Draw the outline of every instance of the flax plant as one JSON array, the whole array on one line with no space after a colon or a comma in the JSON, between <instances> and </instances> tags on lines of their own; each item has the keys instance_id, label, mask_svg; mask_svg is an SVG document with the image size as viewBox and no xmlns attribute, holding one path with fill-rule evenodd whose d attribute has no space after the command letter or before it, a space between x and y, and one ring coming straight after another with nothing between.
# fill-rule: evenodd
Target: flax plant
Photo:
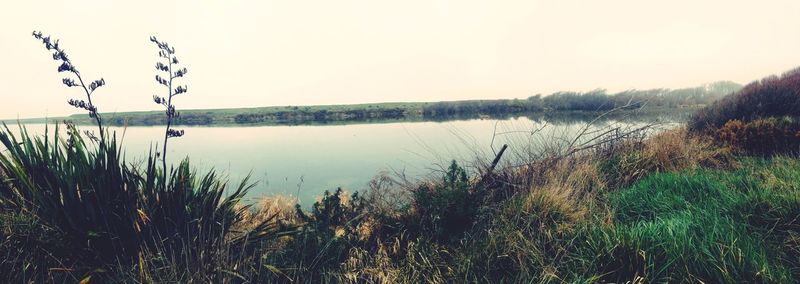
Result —
<instances>
[{"instance_id":1,"label":"flax plant","mask_svg":"<svg viewBox=\"0 0 800 284\"><path fill-rule=\"evenodd\" d=\"M78 70L69 58L65 50L59 44L59 40L50 38L52 36L44 36L41 31L34 31L31 35L43 43L46 49L53 51L53 60L61 62L58 68L58 72L67 72L72 74L75 78L66 77L62 79L62 83L68 87L78 87L82 88L86 96L86 100L69 99L68 103L72 106L88 111L90 118L94 118L99 130L100 140L101 143L105 142L105 137L101 117L92 101L92 95L94 91L106 84L103 78L93 81L87 86L84 82L83 78ZM87 135L94 137L92 134L87 131ZM77 78L77 83L74 79Z\"/></svg>"},{"instance_id":2,"label":"flax plant","mask_svg":"<svg viewBox=\"0 0 800 284\"><path fill-rule=\"evenodd\" d=\"M163 145L163 149L161 154L163 171L168 173L167 166L167 145L170 138L180 137L184 135L184 130L178 130L171 128L175 118L179 117L180 113L176 111L175 107L172 103L173 97L188 92L188 87L184 85L173 88L173 84L176 79L184 77L188 70L185 68L180 68L178 59L175 55L175 48L170 46L167 42L159 41L155 36L151 36L150 41L156 44L159 49L158 57L163 61L157 62L155 67L158 71L164 73L155 75L156 81L167 89L167 97L161 97L155 94L153 97L154 103L165 106L166 122L166 126ZM166 78L161 76L166 72Z\"/></svg>"}]
</instances>

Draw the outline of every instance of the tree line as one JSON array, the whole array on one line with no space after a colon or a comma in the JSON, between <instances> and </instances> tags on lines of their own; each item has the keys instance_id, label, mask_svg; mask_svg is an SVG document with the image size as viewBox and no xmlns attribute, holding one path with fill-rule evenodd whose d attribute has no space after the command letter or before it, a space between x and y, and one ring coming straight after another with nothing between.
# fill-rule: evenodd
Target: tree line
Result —
<instances>
[{"instance_id":1,"label":"tree line","mask_svg":"<svg viewBox=\"0 0 800 284\"><path fill-rule=\"evenodd\" d=\"M736 83L727 81L723 81L692 88L672 89L631 90L610 94L601 89L586 92L558 92L545 96L538 94L523 100L519 99L507 100L482 100L439 102L425 105L422 111L423 115L430 118L456 116L470 114L496 115L506 113L513 113L532 112L549 110L564 111L603 111L618 108L628 108L632 109L649 107L658 108L695 107L707 105L731 93L738 91L742 86Z\"/></svg>"}]
</instances>

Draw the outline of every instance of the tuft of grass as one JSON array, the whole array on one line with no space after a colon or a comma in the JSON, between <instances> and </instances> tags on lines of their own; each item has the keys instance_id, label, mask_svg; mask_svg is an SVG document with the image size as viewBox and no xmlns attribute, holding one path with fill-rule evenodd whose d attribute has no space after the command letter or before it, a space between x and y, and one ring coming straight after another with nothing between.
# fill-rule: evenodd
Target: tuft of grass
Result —
<instances>
[{"instance_id":1,"label":"tuft of grass","mask_svg":"<svg viewBox=\"0 0 800 284\"><path fill-rule=\"evenodd\" d=\"M717 147L712 140L705 136L697 136L689 134L686 128L678 128L659 133L642 142L630 141L624 143L611 151L595 153L601 161L600 167L610 188L627 186L651 173L666 172L703 167L726 169L736 167L736 162L730 149Z\"/></svg>"}]
</instances>

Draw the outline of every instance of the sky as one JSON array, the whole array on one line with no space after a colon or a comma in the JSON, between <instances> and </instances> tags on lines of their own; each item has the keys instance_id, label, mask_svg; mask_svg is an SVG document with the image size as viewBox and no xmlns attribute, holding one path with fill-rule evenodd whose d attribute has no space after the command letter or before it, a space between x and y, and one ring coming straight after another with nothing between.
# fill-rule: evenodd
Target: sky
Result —
<instances>
[{"instance_id":1,"label":"sky","mask_svg":"<svg viewBox=\"0 0 800 284\"><path fill-rule=\"evenodd\" d=\"M108 84L92 96L101 113L160 109L152 101L152 95L166 92L155 82L157 49L148 39L152 34L176 47L176 55L189 71L182 83L189 86L189 92L176 97L175 106L184 109L475 99L520 98L559 91L585 91L600 88L614 90L691 87L722 80L745 83L800 66L800 1L677 0L667 1L627 0L580 1L570 0L490 1L452 0L222 1L6 1L0 11L0 118L54 117L80 112L65 103L71 98L85 98L78 88L65 88L50 53L30 35L36 29L57 38L87 81L103 77Z\"/></svg>"}]
</instances>

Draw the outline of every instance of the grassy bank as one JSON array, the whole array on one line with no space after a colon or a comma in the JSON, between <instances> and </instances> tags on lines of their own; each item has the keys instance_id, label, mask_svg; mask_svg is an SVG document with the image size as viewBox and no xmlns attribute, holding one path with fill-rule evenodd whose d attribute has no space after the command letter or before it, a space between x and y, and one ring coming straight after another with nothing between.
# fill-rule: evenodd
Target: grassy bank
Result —
<instances>
[{"instance_id":1,"label":"grassy bank","mask_svg":"<svg viewBox=\"0 0 800 284\"><path fill-rule=\"evenodd\" d=\"M98 156L82 148L65 148L65 144L23 139L15 152L26 159L5 160L3 171L2 265L9 281L76 281L177 282L208 281L229 283L346 281L369 282L620 282L629 281L662 282L793 282L800 278L800 221L800 160L789 157L761 158L738 156L704 136L693 135L680 128L646 139L621 139L567 156L551 153L543 158L489 172L468 172L454 162L441 179L409 184L385 177L374 180L370 189L351 195L336 190L306 211L282 199L265 200L251 208L238 200L237 194L224 198L220 195L225 183L214 176L197 176L184 164L173 174L177 179L166 185L158 184L158 167L109 168L114 151ZM57 157L89 157L86 168L64 177L58 167L77 164ZM118 190L112 174L98 174L99 168L117 174L125 186ZM98 220L103 209L117 213ZM97 195L103 183L103 190L114 195ZM218 218L212 222L195 223L206 218ZM41 170L54 167L51 175ZM16 144L10 136L8 146Z\"/></svg>"},{"instance_id":2,"label":"grassy bank","mask_svg":"<svg viewBox=\"0 0 800 284\"><path fill-rule=\"evenodd\" d=\"M577 137L548 137L536 152L518 153L498 166L480 160L471 165L451 164L438 179L413 182L390 176L376 177L367 189L351 194L336 190L328 191L309 209L279 197L248 205L241 200L253 184L230 185L215 172L197 173L187 159L177 165L161 165L158 153L151 153L147 162L127 163L112 133L82 134L70 123L53 136L12 135L8 127L0 131L0 142L6 150L0 154L0 274L5 282L160 283L211 282L215 283L346 282L388 283L511 282L635 282L788 283L800 281L800 159L796 158L800 138L794 113L769 110L783 104L759 104L759 116L739 117L750 97L763 92L752 86L696 113L686 126L646 136L647 128L631 131L609 128L597 131L578 131ZM769 83L789 87L800 74L794 72ZM785 96L796 97L796 89L787 87Z\"/></svg>"}]
</instances>

